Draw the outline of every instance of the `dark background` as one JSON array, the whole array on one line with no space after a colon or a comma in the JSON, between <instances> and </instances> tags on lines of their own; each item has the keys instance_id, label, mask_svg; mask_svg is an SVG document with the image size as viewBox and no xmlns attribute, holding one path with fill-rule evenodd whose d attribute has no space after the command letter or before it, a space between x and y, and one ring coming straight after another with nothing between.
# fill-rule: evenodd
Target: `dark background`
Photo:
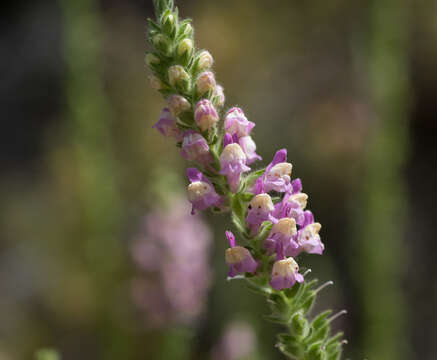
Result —
<instances>
[{"instance_id":1,"label":"dark background","mask_svg":"<svg viewBox=\"0 0 437 360\"><path fill-rule=\"evenodd\" d=\"M153 191L167 174L177 174L184 185L184 166L175 147L152 130L164 101L149 88L144 67L145 19L152 16L151 1L34 1L3 2L0 41L2 77L0 89L2 127L0 145L0 359L30 359L36 349L49 346L58 349L64 359L207 359L229 320L243 317L257 332L256 356L262 359L281 358L273 348L275 327L261 320L267 309L262 300L254 297L238 283L225 283L223 230L228 226L225 218L214 221L215 245L211 261L215 274L205 314L188 328L173 324L154 330L147 327L147 313L139 317L130 299L129 282L135 271L129 256L129 242L142 216L158 205ZM327 247L326 256L307 259L314 275L324 280L334 279L337 284L322 293L317 308L348 309L349 313L335 324L347 334L346 356L355 359L435 359L437 355L437 292L436 241L433 225L437 192L436 142L437 84L437 5L435 1L276 1L251 0L197 1L177 1L182 17L193 17L198 46L212 51L218 80L224 85L228 107L238 103L257 125L255 135L260 153L267 161L278 148L287 147L295 176L302 177L312 210L323 225L322 237Z\"/></svg>"}]
</instances>

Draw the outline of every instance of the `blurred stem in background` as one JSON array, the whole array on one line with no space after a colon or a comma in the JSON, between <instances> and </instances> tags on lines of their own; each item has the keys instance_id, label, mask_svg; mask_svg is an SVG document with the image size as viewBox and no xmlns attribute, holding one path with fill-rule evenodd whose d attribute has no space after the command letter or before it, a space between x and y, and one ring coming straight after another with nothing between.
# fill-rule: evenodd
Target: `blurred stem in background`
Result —
<instances>
[{"instance_id":1,"label":"blurred stem in background","mask_svg":"<svg viewBox=\"0 0 437 360\"><path fill-rule=\"evenodd\" d=\"M406 198L403 169L408 154L407 130L408 105L407 30L408 2L401 2L394 0L374 0L370 7L370 37L369 42L370 100L376 120L372 130L367 156L367 170L362 197L359 246L359 267L361 286L358 286L363 303L363 341L362 348L367 359L396 360L409 357L405 355L407 314L401 287L402 277L406 272L405 251Z\"/></svg>"},{"instance_id":2,"label":"blurred stem in background","mask_svg":"<svg viewBox=\"0 0 437 360\"><path fill-rule=\"evenodd\" d=\"M83 262L84 268L93 278L93 284L96 289L98 307L97 320L98 333L95 335L102 357L106 359L113 358L129 357L129 347L122 342L127 339L122 334L113 313L115 293L119 291L122 260L122 247L120 241L122 205L116 179L117 169L112 152L111 135L111 110L104 92L103 72L104 62L101 55L102 33L102 25L96 0L60 0L64 26L65 60L67 65L66 92L68 108L66 112L67 132L73 153L74 183L76 211L76 219L75 230L77 234L76 245L80 254L84 255Z\"/></svg>"}]
</instances>

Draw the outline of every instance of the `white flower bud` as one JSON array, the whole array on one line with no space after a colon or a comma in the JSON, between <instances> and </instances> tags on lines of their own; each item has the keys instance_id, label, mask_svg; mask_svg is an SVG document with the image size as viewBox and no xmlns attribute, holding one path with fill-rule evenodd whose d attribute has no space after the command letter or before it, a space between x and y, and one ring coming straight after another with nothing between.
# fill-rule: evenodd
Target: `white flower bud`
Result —
<instances>
[{"instance_id":1,"label":"white flower bud","mask_svg":"<svg viewBox=\"0 0 437 360\"><path fill-rule=\"evenodd\" d=\"M170 110L174 116L177 116L182 113L191 109L191 105L183 96L177 95L173 95L169 97L168 102L168 106Z\"/></svg>"},{"instance_id":2,"label":"white flower bud","mask_svg":"<svg viewBox=\"0 0 437 360\"><path fill-rule=\"evenodd\" d=\"M213 73L209 71L208 71L201 73L197 80L197 92L200 96L201 95L211 90L213 91L215 89L216 85L216 81Z\"/></svg>"},{"instance_id":3,"label":"white flower bud","mask_svg":"<svg viewBox=\"0 0 437 360\"><path fill-rule=\"evenodd\" d=\"M178 56L182 56L186 53L189 57L190 56L193 50L193 42L191 39L187 38L186 38L180 42L178 46L177 51Z\"/></svg>"},{"instance_id":4,"label":"white flower bud","mask_svg":"<svg viewBox=\"0 0 437 360\"><path fill-rule=\"evenodd\" d=\"M211 54L207 50L203 50L200 54L199 56L198 63L198 69L201 71L206 70L211 68L213 64L213 58Z\"/></svg>"},{"instance_id":5,"label":"white flower bud","mask_svg":"<svg viewBox=\"0 0 437 360\"><path fill-rule=\"evenodd\" d=\"M168 70L168 74L169 82L173 88L176 84L180 84L184 81L189 81L190 77L189 75L181 65L172 65Z\"/></svg>"}]
</instances>

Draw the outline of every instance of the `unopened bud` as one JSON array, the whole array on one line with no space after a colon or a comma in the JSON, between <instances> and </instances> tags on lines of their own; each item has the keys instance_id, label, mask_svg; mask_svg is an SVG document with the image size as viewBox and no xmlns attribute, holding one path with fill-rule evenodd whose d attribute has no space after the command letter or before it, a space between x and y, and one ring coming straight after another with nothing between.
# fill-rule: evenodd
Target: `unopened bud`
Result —
<instances>
[{"instance_id":1,"label":"unopened bud","mask_svg":"<svg viewBox=\"0 0 437 360\"><path fill-rule=\"evenodd\" d=\"M185 37L191 37L193 33L193 29L190 23L185 23L185 24L181 26L180 31L181 34Z\"/></svg>"},{"instance_id":2,"label":"unopened bud","mask_svg":"<svg viewBox=\"0 0 437 360\"><path fill-rule=\"evenodd\" d=\"M163 16L161 21L162 23L162 28L164 31L166 33L171 36L175 34L174 33L176 28L176 19L174 15L168 10L169 11L165 12Z\"/></svg>"},{"instance_id":3,"label":"unopened bud","mask_svg":"<svg viewBox=\"0 0 437 360\"><path fill-rule=\"evenodd\" d=\"M150 75L149 78L150 84L152 88L156 90L160 90L164 88L164 85L160 79L153 75Z\"/></svg>"},{"instance_id":4,"label":"unopened bud","mask_svg":"<svg viewBox=\"0 0 437 360\"><path fill-rule=\"evenodd\" d=\"M189 75L182 66L178 65L172 65L168 70L168 76L170 85L174 87L176 84L181 85L184 81L188 82L190 80L190 76Z\"/></svg>"},{"instance_id":5,"label":"unopened bud","mask_svg":"<svg viewBox=\"0 0 437 360\"><path fill-rule=\"evenodd\" d=\"M191 109L191 105L183 96L177 95L173 95L169 97L168 102L168 106L170 110L174 116L177 116L182 113Z\"/></svg>"},{"instance_id":6,"label":"unopened bud","mask_svg":"<svg viewBox=\"0 0 437 360\"><path fill-rule=\"evenodd\" d=\"M152 38L152 42L156 49L167 55L168 55L170 48L170 44L169 39L164 35L159 33Z\"/></svg>"},{"instance_id":7,"label":"unopened bud","mask_svg":"<svg viewBox=\"0 0 437 360\"><path fill-rule=\"evenodd\" d=\"M213 91L215 89L216 85L216 81L213 73L209 71L208 71L201 73L197 80L197 92L199 95L203 95L205 93L209 91Z\"/></svg>"},{"instance_id":8,"label":"unopened bud","mask_svg":"<svg viewBox=\"0 0 437 360\"><path fill-rule=\"evenodd\" d=\"M211 68L213 64L213 58L211 54L207 51L205 50L201 52L198 59L198 69L201 71L206 70Z\"/></svg>"},{"instance_id":9,"label":"unopened bud","mask_svg":"<svg viewBox=\"0 0 437 360\"><path fill-rule=\"evenodd\" d=\"M191 39L187 38L186 38L180 42L178 46L177 51L178 56L183 57L185 54L190 57L193 50L193 42Z\"/></svg>"},{"instance_id":10,"label":"unopened bud","mask_svg":"<svg viewBox=\"0 0 437 360\"><path fill-rule=\"evenodd\" d=\"M194 116L196 123L202 131L210 129L219 121L219 117L212 103L207 99L203 99L196 104Z\"/></svg>"},{"instance_id":11,"label":"unopened bud","mask_svg":"<svg viewBox=\"0 0 437 360\"><path fill-rule=\"evenodd\" d=\"M145 58L146 64L150 67L151 67L160 63L160 59L155 55L152 53L147 53L146 57Z\"/></svg>"}]
</instances>

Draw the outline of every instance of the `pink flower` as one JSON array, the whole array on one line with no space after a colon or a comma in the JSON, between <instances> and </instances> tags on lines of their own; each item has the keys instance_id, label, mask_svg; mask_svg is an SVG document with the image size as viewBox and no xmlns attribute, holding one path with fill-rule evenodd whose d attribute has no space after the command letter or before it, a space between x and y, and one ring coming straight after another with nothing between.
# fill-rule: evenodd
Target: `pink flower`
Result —
<instances>
[{"instance_id":1,"label":"pink flower","mask_svg":"<svg viewBox=\"0 0 437 360\"><path fill-rule=\"evenodd\" d=\"M220 157L220 163L221 167L220 174L227 176L229 186L231 191L235 193L238 189L240 181L241 173L246 172L251 170L246 164L246 156L239 144L232 143L227 145L226 145Z\"/></svg>"},{"instance_id":2,"label":"pink flower","mask_svg":"<svg viewBox=\"0 0 437 360\"><path fill-rule=\"evenodd\" d=\"M216 81L214 75L211 71L206 71L202 73L201 73L198 78L196 83L197 85L197 91L198 95L202 95L207 92L210 91L214 91L214 90L216 86Z\"/></svg>"},{"instance_id":3,"label":"pink flower","mask_svg":"<svg viewBox=\"0 0 437 360\"><path fill-rule=\"evenodd\" d=\"M211 101L207 99L204 99L199 101L196 105L194 115L196 123L202 131L209 130L218 122L219 118L217 113Z\"/></svg>"},{"instance_id":4,"label":"pink flower","mask_svg":"<svg viewBox=\"0 0 437 360\"><path fill-rule=\"evenodd\" d=\"M232 135L237 134L238 138L249 135L255 125L255 123L248 121L248 120L241 109L237 107L233 107L227 112L225 116L225 128L226 132Z\"/></svg>"},{"instance_id":5,"label":"pink flower","mask_svg":"<svg viewBox=\"0 0 437 360\"><path fill-rule=\"evenodd\" d=\"M187 168L187 176L191 182L188 187L188 199L192 205L192 214L194 215L196 210L204 210L212 206L220 205L221 200L220 196L216 192L214 187L210 181L196 168Z\"/></svg>"},{"instance_id":6,"label":"pink flower","mask_svg":"<svg viewBox=\"0 0 437 360\"><path fill-rule=\"evenodd\" d=\"M277 259L273 266L272 271L272 277L270 283L273 289L277 290L281 290L286 288L290 288L294 285L296 281L300 283L304 281L303 276L299 272L299 267L295 260L292 257L284 258L283 247L280 245L278 245L277 254Z\"/></svg>"},{"instance_id":7,"label":"pink flower","mask_svg":"<svg viewBox=\"0 0 437 360\"><path fill-rule=\"evenodd\" d=\"M183 136L183 131L177 127L176 120L173 116L168 108L164 108L161 113L158 122L153 125L153 128L155 128L163 135L167 137L174 137L177 141L181 141Z\"/></svg>"},{"instance_id":8,"label":"pink flower","mask_svg":"<svg viewBox=\"0 0 437 360\"><path fill-rule=\"evenodd\" d=\"M226 230L226 236L230 244L230 248L227 249L225 254L226 264L230 267L229 276L233 277L240 273L246 273L244 272L254 273L259 264L254 260L249 250L244 247L240 246L236 246L235 238L232 232Z\"/></svg>"},{"instance_id":9,"label":"pink flower","mask_svg":"<svg viewBox=\"0 0 437 360\"><path fill-rule=\"evenodd\" d=\"M186 159L190 161L196 161L201 164L205 165L211 162L212 158L209 147L204 137L195 131L189 130L184 133L182 144L181 155Z\"/></svg>"}]
</instances>

